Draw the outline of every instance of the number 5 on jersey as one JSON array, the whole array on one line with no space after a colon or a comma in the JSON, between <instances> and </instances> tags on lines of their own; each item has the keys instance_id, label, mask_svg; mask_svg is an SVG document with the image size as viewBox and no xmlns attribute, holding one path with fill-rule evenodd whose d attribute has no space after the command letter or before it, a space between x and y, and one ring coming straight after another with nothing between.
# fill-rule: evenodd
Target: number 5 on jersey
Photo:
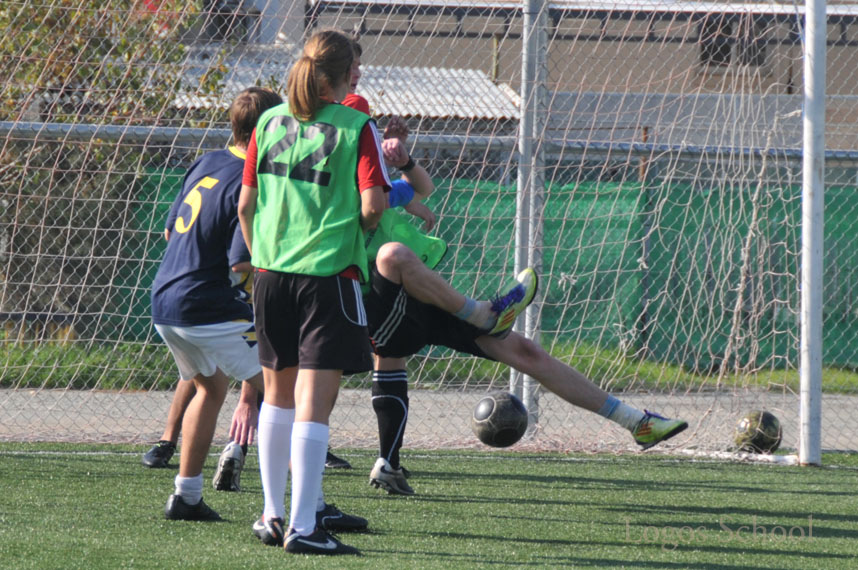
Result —
<instances>
[{"instance_id":1,"label":"number 5 on jersey","mask_svg":"<svg viewBox=\"0 0 858 570\"><path fill-rule=\"evenodd\" d=\"M208 189L214 188L220 180L209 177L204 177L190 190L182 203L190 205L191 211L191 216L188 222L181 216L177 217L175 225L176 231L180 233L187 233L198 218L202 204L202 194L199 190L200 187Z\"/></svg>"}]
</instances>

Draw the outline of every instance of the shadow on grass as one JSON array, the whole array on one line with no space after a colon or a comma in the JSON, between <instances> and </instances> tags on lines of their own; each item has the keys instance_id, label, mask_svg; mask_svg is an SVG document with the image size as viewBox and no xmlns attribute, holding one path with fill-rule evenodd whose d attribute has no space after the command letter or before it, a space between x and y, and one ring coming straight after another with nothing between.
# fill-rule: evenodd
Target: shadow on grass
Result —
<instances>
[{"instance_id":1,"label":"shadow on grass","mask_svg":"<svg viewBox=\"0 0 858 570\"><path fill-rule=\"evenodd\" d=\"M667 508L672 513L686 513L696 515L705 515L719 517L737 517L744 516L749 518L754 516L764 519L774 520L785 519L807 520L807 516L813 516L814 532L818 529L822 532L826 527L816 527L817 523L823 523L827 521L848 522L856 522L855 514L807 513L800 513L788 510L766 510L758 508L748 508L732 506L720 507L705 506L650 504L628 504L615 506L604 506L601 510L622 513L655 514L664 514ZM858 527L851 536L858 538Z\"/></svg>"},{"instance_id":2,"label":"shadow on grass","mask_svg":"<svg viewBox=\"0 0 858 570\"><path fill-rule=\"evenodd\" d=\"M679 544L665 548L661 543L646 543L642 545L633 541L601 541L548 538L517 538L508 536L486 535L471 533L440 532L402 533L403 538L410 536L422 539L430 536L440 549L433 551L400 549L376 551L380 554L394 553L430 559L434 558L450 561L471 561L475 564L506 566L542 566L548 564L556 564L572 567L587 566L626 567L631 563L631 559L592 558L576 555L539 554L531 557L537 560L514 560L494 559L483 552L476 554L466 554L443 552L443 540L496 542L499 546L498 552L504 552L509 544L528 544L553 549L564 548L570 551L597 548L633 548L637 550L633 563L635 568L703 568L745 570L748 565L693 563L689 561L673 562L661 560L643 561L641 556L652 555L659 556L688 554L693 556L702 552L714 555L793 557L812 560L818 563L828 560L836 563L838 567L845 567L843 561L853 560L853 555L810 551L806 545L813 545L808 541L800 548L796 547L792 550L781 548L757 547L751 540L735 541L735 545ZM780 570L782 566L770 568ZM755 564L754 568L764 568Z\"/></svg>"}]
</instances>

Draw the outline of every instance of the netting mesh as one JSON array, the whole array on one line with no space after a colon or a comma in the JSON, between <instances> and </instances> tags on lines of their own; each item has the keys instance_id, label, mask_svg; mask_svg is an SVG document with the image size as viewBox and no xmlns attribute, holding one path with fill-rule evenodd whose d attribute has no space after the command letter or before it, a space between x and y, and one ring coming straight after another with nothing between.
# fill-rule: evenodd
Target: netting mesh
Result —
<instances>
[{"instance_id":1,"label":"netting mesh","mask_svg":"<svg viewBox=\"0 0 858 570\"><path fill-rule=\"evenodd\" d=\"M0 404L3 439L140 441L158 438L176 375L170 356L151 327L148 291L163 250L162 230L168 209L192 160L229 142L225 109L239 90L255 84L283 90L287 72L306 34L325 26L360 32L364 68L358 92L367 98L380 125L399 115L409 124L411 151L437 183L428 205L439 215L437 234L451 245L439 271L465 294L484 298L514 271L522 81L526 49L522 5L503 2L324 0L205 0L22 0L0 5L0 157ZM540 11L543 46L532 76L539 77L534 167L544 184L544 207L530 214L542 237L533 247L541 266L537 340L554 355L630 403L688 419L692 427L677 445L726 450L734 422L751 409L770 409L783 421L786 448L798 444L799 268L801 237L802 6L632 0L624 3L551 2ZM858 201L854 65L858 8L835 4L829 7L827 148L824 317L823 448L858 449L855 420L858 319L856 237L851 227ZM431 347L409 361L413 405L406 446L473 445L467 422L480 393L510 385L507 367ZM623 449L632 443L627 433L546 393L531 401L540 419L527 445L540 448ZM333 439L337 444L376 445L367 377L352 377L333 416ZM226 437L226 410L217 437Z\"/></svg>"}]
</instances>

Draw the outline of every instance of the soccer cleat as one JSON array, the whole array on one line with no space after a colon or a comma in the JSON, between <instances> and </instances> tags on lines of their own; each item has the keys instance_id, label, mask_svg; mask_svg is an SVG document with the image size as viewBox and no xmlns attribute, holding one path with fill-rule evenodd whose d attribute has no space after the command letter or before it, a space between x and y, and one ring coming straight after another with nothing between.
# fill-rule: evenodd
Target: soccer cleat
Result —
<instances>
[{"instance_id":1,"label":"soccer cleat","mask_svg":"<svg viewBox=\"0 0 858 570\"><path fill-rule=\"evenodd\" d=\"M505 338L509 334L516 319L533 300L538 288L538 276L532 268L526 268L519 273L515 280L508 284L491 302L491 310L498 316L495 326L486 334L500 338Z\"/></svg>"},{"instance_id":2,"label":"soccer cleat","mask_svg":"<svg viewBox=\"0 0 858 570\"><path fill-rule=\"evenodd\" d=\"M236 492L240 491L240 478L245 459L244 453L240 445L234 442L230 442L224 449L219 458L217 468L212 482L214 489L221 491L229 491Z\"/></svg>"},{"instance_id":3,"label":"soccer cleat","mask_svg":"<svg viewBox=\"0 0 858 570\"><path fill-rule=\"evenodd\" d=\"M285 542L285 550L290 553L299 554L345 555L359 555L360 551L353 547L344 544L323 529L317 528L313 533L307 536L303 536L299 534L292 528Z\"/></svg>"},{"instance_id":4,"label":"soccer cleat","mask_svg":"<svg viewBox=\"0 0 858 570\"><path fill-rule=\"evenodd\" d=\"M165 507L165 518L169 520L204 521L220 521L223 519L201 499L197 504L191 505L185 502L180 495L175 494L170 496Z\"/></svg>"},{"instance_id":5,"label":"soccer cleat","mask_svg":"<svg viewBox=\"0 0 858 570\"><path fill-rule=\"evenodd\" d=\"M326 468L335 469L351 469L352 467L350 463L346 460L339 457L333 454L329 449L327 452L325 464Z\"/></svg>"},{"instance_id":6,"label":"soccer cleat","mask_svg":"<svg viewBox=\"0 0 858 570\"><path fill-rule=\"evenodd\" d=\"M415 494L414 490L409 486L402 468L394 469L390 466L389 462L383 458L378 458L371 472L369 482L371 486L385 490L390 494L395 494L411 496Z\"/></svg>"},{"instance_id":7,"label":"soccer cleat","mask_svg":"<svg viewBox=\"0 0 858 570\"><path fill-rule=\"evenodd\" d=\"M273 517L267 521L263 516L253 523L253 532L256 537L260 539L263 544L270 546L277 546L282 547L284 542L284 519L277 517Z\"/></svg>"},{"instance_id":8,"label":"soccer cleat","mask_svg":"<svg viewBox=\"0 0 858 570\"><path fill-rule=\"evenodd\" d=\"M167 467L169 461L175 453L176 448L176 444L165 440L161 440L151 447L144 455L142 459L142 465L152 468L163 468Z\"/></svg>"},{"instance_id":9,"label":"soccer cleat","mask_svg":"<svg viewBox=\"0 0 858 570\"><path fill-rule=\"evenodd\" d=\"M344 513L333 504L325 504L324 509L316 512L316 523L317 527L327 531L336 532L357 532L366 530L369 522L364 518Z\"/></svg>"},{"instance_id":10,"label":"soccer cleat","mask_svg":"<svg viewBox=\"0 0 858 570\"><path fill-rule=\"evenodd\" d=\"M680 420L674 420L666 418L654 413L644 410L645 414L643 418L632 432L635 440L642 449L645 450L678 434L685 430L688 426L687 422Z\"/></svg>"}]
</instances>

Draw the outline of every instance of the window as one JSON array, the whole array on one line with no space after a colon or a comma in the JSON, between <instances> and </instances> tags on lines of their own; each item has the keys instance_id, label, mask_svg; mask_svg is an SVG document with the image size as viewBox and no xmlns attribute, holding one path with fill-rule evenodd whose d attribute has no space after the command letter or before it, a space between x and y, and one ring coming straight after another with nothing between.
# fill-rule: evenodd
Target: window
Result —
<instances>
[{"instance_id":1,"label":"window","mask_svg":"<svg viewBox=\"0 0 858 570\"><path fill-rule=\"evenodd\" d=\"M731 50L732 22L728 20L726 14L707 14L698 25L698 43L700 47L700 64L705 67L716 66L726 66L730 64L731 58Z\"/></svg>"},{"instance_id":2,"label":"window","mask_svg":"<svg viewBox=\"0 0 858 570\"><path fill-rule=\"evenodd\" d=\"M756 66L764 66L766 57L767 31L766 23L759 16L745 15L739 24L739 38L737 51L738 63L745 65Z\"/></svg>"}]
</instances>

